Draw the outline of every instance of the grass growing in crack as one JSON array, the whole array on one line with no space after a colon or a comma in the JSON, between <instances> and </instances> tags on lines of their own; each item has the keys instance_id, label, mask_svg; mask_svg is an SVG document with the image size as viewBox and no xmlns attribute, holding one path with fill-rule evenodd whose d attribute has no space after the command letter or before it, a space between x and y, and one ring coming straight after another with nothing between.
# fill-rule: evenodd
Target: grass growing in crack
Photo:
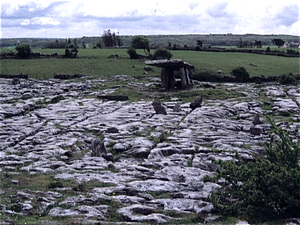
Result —
<instances>
[{"instance_id":1,"label":"grass growing in crack","mask_svg":"<svg viewBox=\"0 0 300 225\"><path fill-rule=\"evenodd\" d=\"M88 192L94 189L95 188L108 187L112 187L116 186L115 184L111 183L101 182L97 180L90 180L90 181L76 185L77 186L73 187L73 190L79 192Z\"/></svg>"},{"instance_id":2,"label":"grass growing in crack","mask_svg":"<svg viewBox=\"0 0 300 225\"><path fill-rule=\"evenodd\" d=\"M202 218L200 214L194 213L180 213L176 211L165 211L161 212L157 212L173 218L175 218L167 222L167 224L173 225L189 224L200 224L204 222L204 219Z\"/></svg>"},{"instance_id":3,"label":"grass growing in crack","mask_svg":"<svg viewBox=\"0 0 300 225\"><path fill-rule=\"evenodd\" d=\"M169 141L168 140L168 138L171 134L167 132L163 131L162 130L158 136L152 136L151 135L150 140L153 141L155 146L157 146L157 144L165 142Z\"/></svg>"},{"instance_id":4,"label":"grass growing in crack","mask_svg":"<svg viewBox=\"0 0 300 225\"><path fill-rule=\"evenodd\" d=\"M121 158L122 154L122 152L119 152L114 149L113 150L113 146L118 142L110 142L110 143L106 145L107 151L108 152L112 154L114 158L114 162L116 162ZM111 167L112 172L114 172L116 171L112 168Z\"/></svg>"},{"instance_id":5,"label":"grass growing in crack","mask_svg":"<svg viewBox=\"0 0 300 225\"><path fill-rule=\"evenodd\" d=\"M33 207L28 213L28 215L24 216L16 214L12 215L0 215L0 219L6 219L8 218L17 224L36 224L43 220L52 220L54 219L46 216L49 214L44 212L41 216L40 213L40 202L38 201L39 197L43 198L48 191L56 190L54 188L65 187L74 187L76 184L76 182L72 180L57 180L54 178L54 174L30 174L27 172L20 172L16 173L1 173L0 191L3 191L1 195L0 202L1 205L5 205L8 209L17 212L21 211L21 204L24 200L21 196L16 195L20 191L25 192L30 195L34 196L30 203ZM78 194L70 189L62 192L64 196L54 199L58 202L62 201L64 197L77 195ZM48 213L52 207L49 206L47 210ZM17 181L17 182L12 183L12 180Z\"/></svg>"},{"instance_id":6,"label":"grass growing in crack","mask_svg":"<svg viewBox=\"0 0 300 225\"><path fill-rule=\"evenodd\" d=\"M205 89L203 90L196 90L182 91L174 94L174 97L176 97L180 100L178 101L186 102L190 102L196 99L201 97L205 99L224 99L244 97L246 96L245 94L236 90L229 90L231 91L224 89Z\"/></svg>"},{"instance_id":7,"label":"grass growing in crack","mask_svg":"<svg viewBox=\"0 0 300 225\"><path fill-rule=\"evenodd\" d=\"M25 200L16 196L18 191L22 191L35 196L30 203L33 207L26 216L18 215L10 215L0 214L0 219L4 220L9 219L18 224L38 224L42 221L54 221L65 224L72 224L72 221L76 221L76 217L72 218L49 217L48 214L52 208L59 207L69 209L70 205L60 205L59 203L69 196L74 196L91 191L96 187L112 187L116 184L102 182L95 180L91 180L85 183L79 184L73 180L59 180L54 178L54 174L30 174L27 172L21 172L19 173L1 173L0 190L4 192L1 194L0 203L2 205L6 205L7 209L16 212L16 213L22 211L20 203L21 203ZM108 221L124 221L116 212L121 206L119 203L109 199L101 199L93 205L107 205L109 206L107 215L105 215ZM48 208L43 212L40 211L40 205L39 198L45 197L45 192L54 191L63 194L61 197L56 197L54 204L48 206ZM19 182L12 183L12 179Z\"/></svg>"},{"instance_id":8,"label":"grass growing in crack","mask_svg":"<svg viewBox=\"0 0 300 225\"><path fill-rule=\"evenodd\" d=\"M193 158L189 158L187 161L187 166L189 167L193 167L193 161L194 155Z\"/></svg>"}]
</instances>

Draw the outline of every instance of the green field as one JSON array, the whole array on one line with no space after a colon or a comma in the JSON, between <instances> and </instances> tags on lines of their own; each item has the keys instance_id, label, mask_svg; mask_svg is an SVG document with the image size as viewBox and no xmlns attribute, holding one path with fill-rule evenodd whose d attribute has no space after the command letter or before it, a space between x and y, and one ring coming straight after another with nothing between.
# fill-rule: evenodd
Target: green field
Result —
<instances>
[{"instance_id":1,"label":"green field","mask_svg":"<svg viewBox=\"0 0 300 225\"><path fill-rule=\"evenodd\" d=\"M98 76L103 77L109 75L120 75L124 74L134 76L141 76L144 74L145 60L130 60L126 49L79 49L78 59L60 59L56 58L44 59L29 59L25 60L5 59L0 60L1 66L0 74L29 74L29 78L52 78L54 73L61 74L80 74L92 76ZM229 75L232 69L240 66L245 67L251 76L261 76L280 75L288 73L300 73L299 62L299 58L293 58L263 55L244 53L212 52L179 50L175 51L171 51L174 59L181 59L194 65L196 69L196 73L204 71L216 72L221 69L223 74ZM60 54L64 53L64 49L33 49L34 52L49 54L56 52ZM108 59L107 57L112 54L119 54L123 59ZM160 68L154 68L155 72L150 74L153 76L160 74ZM139 50L139 54L143 54L143 50ZM255 66L250 65L255 64Z\"/></svg>"}]
</instances>

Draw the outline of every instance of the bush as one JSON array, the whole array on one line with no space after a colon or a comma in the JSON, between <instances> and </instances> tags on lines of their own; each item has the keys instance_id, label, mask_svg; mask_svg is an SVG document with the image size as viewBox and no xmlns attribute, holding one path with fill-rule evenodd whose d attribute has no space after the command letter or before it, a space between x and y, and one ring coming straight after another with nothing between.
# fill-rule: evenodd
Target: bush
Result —
<instances>
[{"instance_id":1,"label":"bush","mask_svg":"<svg viewBox=\"0 0 300 225\"><path fill-rule=\"evenodd\" d=\"M130 59L138 59L139 58L137 52L136 54L136 50L132 47L130 47L127 51L128 55L129 53Z\"/></svg>"},{"instance_id":2,"label":"bush","mask_svg":"<svg viewBox=\"0 0 300 225\"><path fill-rule=\"evenodd\" d=\"M170 60L168 59L172 58L172 55L167 49L163 48L159 48L159 50L158 48L152 56L153 61L154 60L159 59L166 59Z\"/></svg>"},{"instance_id":3,"label":"bush","mask_svg":"<svg viewBox=\"0 0 300 225\"><path fill-rule=\"evenodd\" d=\"M210 71L202 71L204 72L192 73L191 75L191 79L200 81L217 82L222 82L223 80L223 76Z\"/></svg>"},{"instance_id":4,"label":"bush","mask_svg":"<svg viewBox=\"0 0 300 225\"><path fill-rule=\"evenodd\" d=\"M294 84L296 81L295 77L291 74L285 74L281 76L279 81L281 85L282 84L284 85L289 84Z\"/></svg>"},{"instance_id":5,"label":"bush","mask_svg":"<svg viewBox=\"0 0 300 225\"><path fill-rule=\"evenodd\" d=\"M22 58L30 58L31 53L31 49L29 45L28 44L25 44L18 46L14 49L17 49L15 50L19 52L16 54Z\"/></svg>"},{"instance_id":6,"label":"bush","mask_svg":"<svg viewBox=\"0 0 300 225\"><path fill-rule=\"evenodd\" d=\"M269 219L282 219L290 217L299 217L300 207L300 167L299 163L300 157L300 148L299 143L293 141L287 132L278 127L270 120L272 128L272 132L270 135L270 142L266 144L266 150L252 162L245 164L236 153L236 162L230 161L222 161L214 162L220 165L220 168L213 179L207 176L205 177L204 181L215 181L223 179L221 190L210 194L210 200L214 206L222 215L231 216L237 216L246 217L251 223L255 223L265 221Z\"/></svg>"},{"instance_id":7,"label":"bush","mask_svg":"<svg viewBox=\"0 0 300 225\"><path fill-rule=\"evenodd\" d=\"M243 67L238 67L234 69L231 72L231 73L237 80L241 81L245 81L249 80L250 76L246 69Z\"/></svg>"},{"instance_id":8,"label":"bush","mask_svg":"<svg viewBox=\"0 0 300 225\"><path fill-rule=\"evenodd\" d=\"M196 51L200 51L201 49L201 48L198 44L195 48Z\"/></svg>"},{"instance_id":9,"label":"bush","mask_svg":"<svg viewBox=\"0 0 300 225\"><path fill-rule=\"evenodd\" d=\"M65 57L68 58L75 58L77 57L78 49L75 45L71 43L72 44L67 45L65 48Z\"/></svg>"}]
</instances>

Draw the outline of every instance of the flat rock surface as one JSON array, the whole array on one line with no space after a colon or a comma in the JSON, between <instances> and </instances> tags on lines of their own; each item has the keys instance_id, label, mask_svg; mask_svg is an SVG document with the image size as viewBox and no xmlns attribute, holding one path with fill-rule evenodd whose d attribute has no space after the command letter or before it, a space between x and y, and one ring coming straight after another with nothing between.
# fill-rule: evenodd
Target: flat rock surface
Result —
<instances>
[{"instance_id":1,"label":"flat rock surface","mask_svg":"<svg viewBox=\"0 0 300 225\"><path fill-rule=\"evenodd\" d=\"M46 189L43 185L32 188L29 182L28 187L15 193L15 201L0 201L2 213L8 221L15 215L40 215L41 219L61 217L73 218L83 223L105 221L109 222L113 212L120 221L153 223L165 223L175 218L169 212L199 214L203 219L215 217L212 204L207 201L207 197L211 191L218 190L220 186L214 183L203 183L202 178L206 175L213 175L217 168L212 159L234 160L234 152L238 152L244 160L252 160L254 155L264 150L263 144L268 138L269 125L265 115L272 114L277 124L291 131L295 138L299 138L300 116L300 86L280 86L276 83L259 85L251 84L218 84L214 87L243 92L245 97L236 99L218 100L203 99L202 107L191 110L188 103L173 101L162 102L168 114L156 114L150 101L131 102L127 101L113 101L96 98L100 94L92 90L93 84L89 79L78 82L55 80L21 80L20 84L14 85L7 79L0 79L0 167L1 177L9 181L14 186L22 185L26 180L39 183L43 177L51 178ZM112 162L100 157L92 157L91 142L95 138L101 139L114 158ZM264 123L257 125L253 124L253 119L256 114L260 114L260 120ZM7 198L6 193L10 191L1 185L0 197ZM181 109L174 112L173 107L179 103ZM94 83L106 83L100 80L93 80ZM107 90L102 92L110 93L115 90Z\"/></svg>"}]
</instances>

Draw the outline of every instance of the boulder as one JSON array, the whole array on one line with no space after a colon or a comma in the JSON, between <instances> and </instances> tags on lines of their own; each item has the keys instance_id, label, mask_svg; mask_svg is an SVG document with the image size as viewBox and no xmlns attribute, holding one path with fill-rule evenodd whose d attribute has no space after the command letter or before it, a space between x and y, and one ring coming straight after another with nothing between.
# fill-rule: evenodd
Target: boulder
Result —
<instances>
[{"instance_id":1,"label":"boulder","mask_svg":"<svg viewBox=\"0 0 300 225\"><path fill-rule=\"evenodd\" d=\"M203 101L202 97L200 98L199 98L195 100L190 104L190 108L193 110L197 108L203 107L202 106L202 101Z\"/></svg>"},{"instance_id":2,"label":"boulder","mask_svg":"<svg viewBox=\"0 0 300 225\"><path fill-rule=\"evenodd\" d=\"M114 127L111 127L107 129L106 132L107 133L119 133L119 130L118 129Z\"/></svg>"},{"instance_id":3,"label":"boulder","mask_svg":"<svg viewBox=\"0 0 300 225\"><path fill-rule=\"evenodd\" d=\"M152 104L153 107L157 115L158 114L162 114L167 115L166 109L164 107L161 103L159 99L156 99Z\"/></svg>"},{"instance_id":4,"label":"boulder","mask_svg":"<svg viewBox=\"0 0 300 225\"><path fill-rule=\"evenodd\" d=\"M145 66L144 69L145 71L149 71L150 72L154 70L150 67L148 66L147 66Z\"/></svg>"},{"instance_id":5,"label":"boulder","mask_svg":"<svg viewBox=\"0 0 300 225\"><path fill-rule=\"evenodd\" d=\"M12 85L15 85L20 84L20 80L18 78L14 78L12 81Z\"/></svg>"},{"instance_id":6,"label":"boulder","mask_svg":"<svg viewBox=\"0 0 300 225\"><path fill-rule=\"evenodd\" d=\"M259 115L258 113L254 115L253 124L256 125L263 124L263 123L260 119L260 113Z\"/></svg>"},{"instance_id":7,"label":"boulder","mask_svg":"<svg viewBox=\"0 0 300 225\"><path fill-rule=\"evenodd\" d=\"M107 154L107 152L106 148L104 144L100 139L97 138L93 140L91 144L92 154L94 156L95 156L99 157Z\"/></svg>"},{"instance_id":8,"label":"boulder","mask_svg":"<svg viewBox=\"0 0 300 225\"><path fill-rule=\"evenodd\" d=\"M179 102L175 104L173 108L173 112L180 112L181 110L181 106Z\"/></svg>"},{"instance_id":9,"label":"boulder","mask_svg":"<svg viewBox=\"0 0 300 225\"><path fill-rule=\"evenodd\" d=\"M263 130L264 129L258 126L252 126L250 129L250 133L253 135L258 135L262 134Z\"/></svg>"},{"instance_id":10,"label":"boulder","mask_svg":"<svg viewBox=\"0 0 300 225\"><path fill-rule=\"evenodd\" d=\"M114 158L112 154L111 153L107 153L107 154L101 156L107 161L113 162L114 160Z\"/></svg>"}]
</instances>

